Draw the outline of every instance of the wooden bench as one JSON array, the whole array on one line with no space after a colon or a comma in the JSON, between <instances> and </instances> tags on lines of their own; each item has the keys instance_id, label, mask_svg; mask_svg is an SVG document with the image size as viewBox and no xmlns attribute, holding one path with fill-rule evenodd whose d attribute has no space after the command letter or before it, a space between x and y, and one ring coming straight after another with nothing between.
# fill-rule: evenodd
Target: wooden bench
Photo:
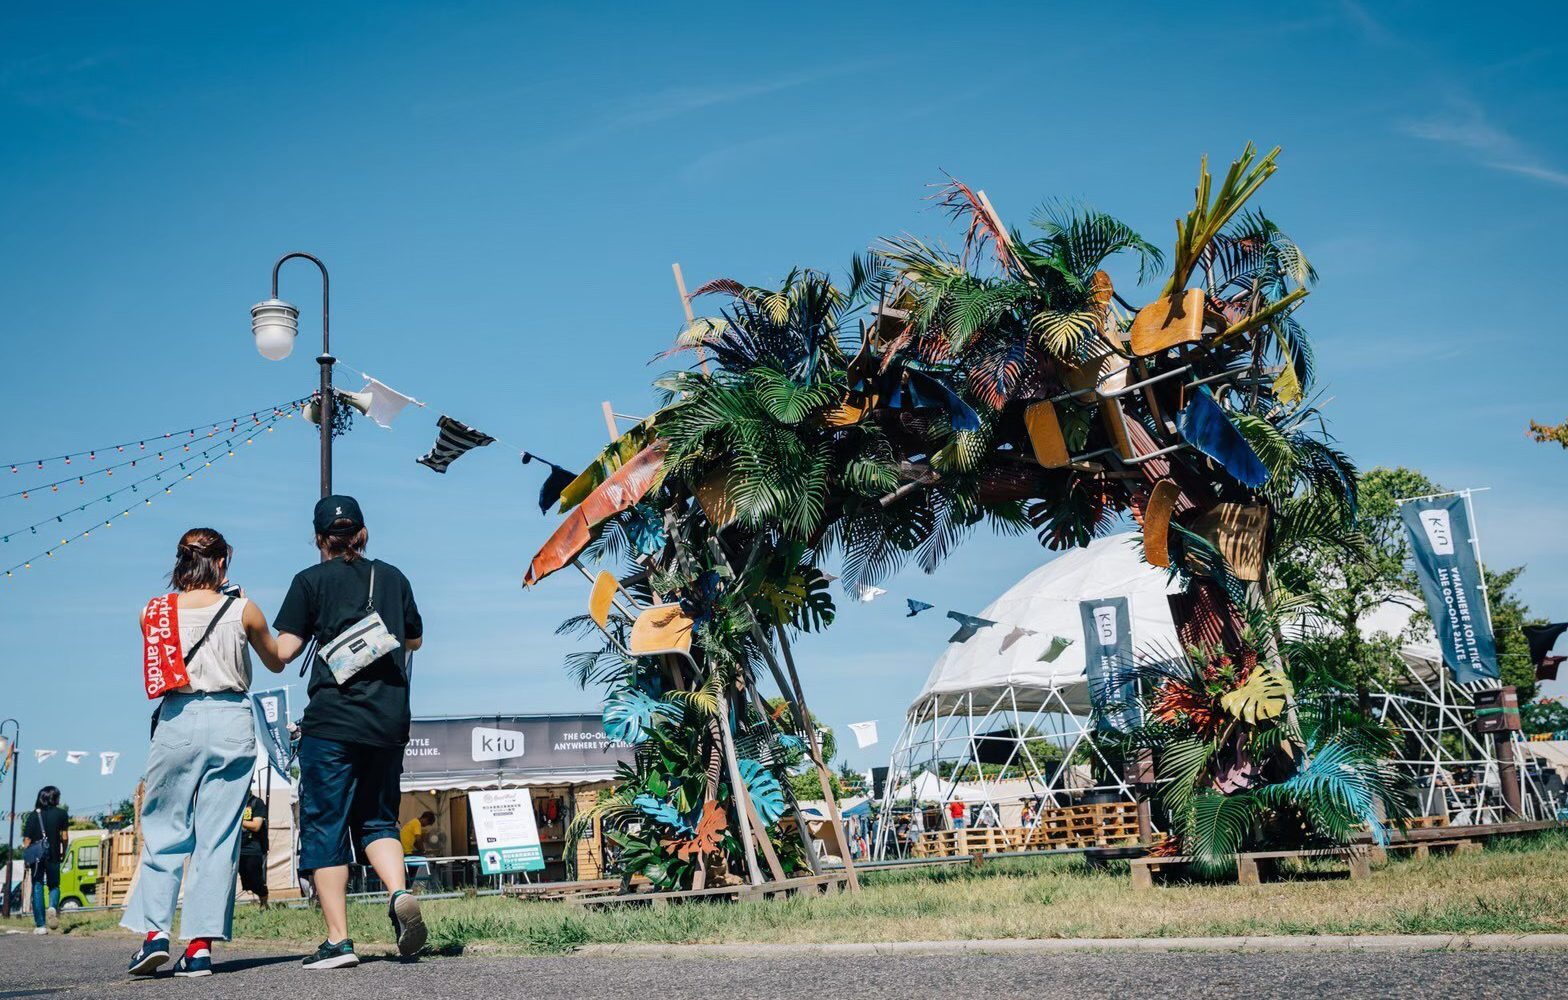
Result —
<instances>
[{"instance_id":1,"label":"wooden bench","mask_svg":"<svg viewBox=\"0 0 1568 1000\"><path fill-rule=\"evenodd\" d=\"M1370 854L1365 848L1351 847L1281 851L1244 852L1235 856L1237 883L1243 885L1258 885L1278 877L1278 863L1282 860L1330 859L1344 860L1348 863L1349 877L1355 881L1370 878ZM1153 889L1155 884L1154 874L1186 869L1196 860L1190 856L1133 858L1129 861L1133 887L1139 889Z\"/></svg>"},{"instance_id":2,"label":"wooden bench","mask_svg":"<svg viewBox=\"0 0 1568 1000\"><path fill-rule=\"evenodd\" d=\"M612 908L628 906L647 906L654 909L662 909L672 903L737 901L751 899L776 899L799 895L835 894L843 890L848 881L847 874L829 874L786 879L757 885L741 884L708 889L667 892L653 892L626 894L579 895L566 898L569 904L590 908Z\"/></svg>"}]
</instances>

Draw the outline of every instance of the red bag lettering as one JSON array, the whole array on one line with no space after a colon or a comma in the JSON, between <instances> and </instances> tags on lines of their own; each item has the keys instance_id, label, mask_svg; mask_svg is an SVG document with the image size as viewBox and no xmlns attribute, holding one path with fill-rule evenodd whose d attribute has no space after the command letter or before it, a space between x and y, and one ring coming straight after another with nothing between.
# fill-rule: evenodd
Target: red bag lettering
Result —
<instances>
[{"instance_id":1,"label":"red bag lettering","mask_svg":"<svg viewBox=\"0 0 1568 1000\"><path fill-rule=\"evenodd\" d=\"M155 598L148 603L142 615L144 638L144 685L148 699L156 699L173 690L186 686L190 682L180 645L177 594L169 594Z\"/></svg>"}]
</instances>

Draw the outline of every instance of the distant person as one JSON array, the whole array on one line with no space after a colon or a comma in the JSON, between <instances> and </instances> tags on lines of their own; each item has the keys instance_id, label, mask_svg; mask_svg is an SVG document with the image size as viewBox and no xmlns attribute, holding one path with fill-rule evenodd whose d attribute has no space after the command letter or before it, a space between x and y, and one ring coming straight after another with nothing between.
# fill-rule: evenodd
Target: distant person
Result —
<instances>
[{"instance_id":1,"label":"distant person","mask_svg":"<svg viewBox=\"0 0 1568 1000\"><path fill-rule=\"evenodd\" d=\"M408 580L394 565L364 557L369 535L358 502L352 497L337 495L320 499L313 512L314 539L323 561L297 573L274 620L284 660L296 659L310 639L318 644L312 663L298 756L301 788L301 873L310 874L326 927L327 938L303 964L309 970L356 966L359 962L347 929L347 887L354 854L368 861L390 893L388 913L402 956L416 955L428 937L417 900L407 891L399 825L400 779L410 723L408 655L422 645L423 625ZM359 654L384 648L386 652L369 660Z\"/></svg>"},{"instance_id":2,"label":"distant person","mask_svg":"<svg viewBox=\"0 0 1568 1000\"><path fill-rule=\"evenodd\" d=\"M285 666L262 612L227 578L234 551L216 529L195 527L180 537L169 582L175 593L151 600L139 619L144 645L144 681L149 694L162 690L146 767L139 874L120 925L146 936L127 968L132 976L150 976L170 958L170 935L184 880L181 928L189 943L173 969L175 976L198 977L212 974L211 944L231 937L237 863L241 844L242 814L255 765L256 742L248 695L252 675L251 650L275 673Z\"/></svg>"},{"instance_id":3,"label":"distant person","mask_svg":"<svg viewBox=\"0 0 1568 1000\"><path fill-rule=\"evenodd\" d=\"M400 837L404 856L422 855L426 849L424 843L426 834L435 823L436 819L435 814L429 810L425 810L417 817L412 819L401 828Z\"/></svg>"},{"instance_id":4,"label":"distant person","mask_svg":"<svg viewBox=\"0 0 1568 1000\"><path fill-rule=\"evenodd\" d=\"M908 840L911 848L917 845L925 830L923 810L917 806L910 814L908 820Z\"/></svg>"},{"instance_id":5,"label":"distant person","mask_svg":"<svg viewBox=\"0 0 1568 1000\"><path fill-rule=\"evenodd\" d=\"M69 835L69 814L59 805L61 792L56 786L48 785L41 788L36 796L34 809L24 821L22 836L23 859L32 881L32 912L35 926L34 934L46 934L59 926L58 912L60 897L60 869Z\"/></svg>"},{"instance_id":6,"label":"distant person","mask_svg":"<svg viewBox=\"0 0 1568 1000\"><path fill-rule=\"evenodd\" d=\"M1038 815L1034 802L1029 799L1022 800L1020 823L1025 828L1032 828Z\"/></svg>"},{"instance_id":7,"label":"distant person","mask_svg":"<svg viewBox=\"0 0 1568 1000\"><path fill-rule=\"evenodd\" d=\"M239 859L239 872L241 887L257 897L260 909L265 910L268 905L267 858L269 843L269 828L267 802L252 790L248 798L241 819L242 832Z\"/></svg>"},{"instance_id":8,"label":"distant person","mask_svg":"<svg viewBox=\"0 0 1568 1000\"><path fill-rule=\"evenodd\" d=\"M986 828L998 826L998 816L993 804L988 801L981 806L978 812L976 819L976 826Z\"/></svg>"},{"instance_id":9,"label":"distant person","mask_svg":"<svg viewBox=\"0 0 1568 1000\"><path fill-rule=\"evenodd\" d=\"M966 825L967 813L967 806L962 801L954 800L947 805L951 828L955 830L963 829Z\"/></svg>"}]
</instances>

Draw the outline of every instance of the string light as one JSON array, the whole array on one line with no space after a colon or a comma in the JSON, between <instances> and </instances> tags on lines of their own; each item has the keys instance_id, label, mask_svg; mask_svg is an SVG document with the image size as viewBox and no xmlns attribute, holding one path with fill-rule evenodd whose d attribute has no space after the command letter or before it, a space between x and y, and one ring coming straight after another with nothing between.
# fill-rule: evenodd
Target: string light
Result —
<instances>
[{"instance_id":1,"label":"string light","mask_svg":"<svg viewBox=\"0 0 1568 1000\"><path fill-rule=\"evenodd\" d=\"M52 492L58 492L57 486L68 484L74 479L78 485L85 485L85 479L97 475L113 476L113 470L136 466L138 459L130 458L121 461L96 467L90 471L48 483L44 483L1 495L0 500L12 498L29 499L30 495L46 487L50 488ZM146 450L145 441L136 441L114 446L98 448L52 459L41 459L31 462L0 463L8 466L16 473L22 464L35 464L37 471L44 471L46 461L63 461L68 465L70 457L91 456L97 451L113 447L120 453L133 442L141 452ZM305 398L285 403L267 410L256 411L252 414L258 424L264 419L269 422L291 413L304 405ZM219 427L232 421L216 422L212 425L197 425L203 427L212 426ZM160 461L164 460L164 453L160 451L156 453ZM182 444L183 451L190 451L189 444ZM183 432L172 432L163 436L168 439L174 433ZM269 414L264 418L263 413Z\"/></svg>"},{"instance_id":2,"label":"string light","mask_svg":"<svg viewBox=\"0 0 1568 1000\"><path fill-rule=\"evenodd\" d=\"M40 556L51 560L56 553L72 543L90 538L94 526L85 528L76 534L62 537L57 545L45 549ZM217 458L232 457L234 453L232 439L209 445L208 453L223 449L224 453L204 462L203 469L210 468ZM55 516L56 522L63 523L63 517L112 498L115 494L135 490L135 483L96 500ZM30 570L34 559L40 558L36 555L5 569L6 579L13 579L16 570ZM272 430L270 424L286 415L276 408L266 421L268 431ZM134 508L128 507L116 513L121 517L129 517ZM104 528L113 527L113 514L103 520ZM152 506L152 497L142 497L142 506ZM172 495L172 484L164 487L164 495ZM37 525L29 526L29 534L37 535ZM183 478L189 480L193 478L193 473L187 473ZM12 539L9 533L2 539L7 543ZM161 478L161 472L150 478Z\"/></svg>"},{"instance_id":3,"label":"string light","mask_svg":"<svg viewBox=\"0 0 1568 1000\"><path fill-rule=\"evenodd\" d=\"M261 423L264 414L280 415L285 411L302 407L309 397L298 399L208 422L202 422L190 427L163 433L162 437L167 439L181 433L195 439L197 430L203 431L209 437L216 436L224 425L228 425L231 433L237 428L239 420L249 416L253 423ZM65 454L25 461L1 462L16 473L22 464L33 464L41 472L47 462L60 461L68 465L75 459L85 456L91 461L96 461L96 451L108 451L112 448L118 455L134 443L140 450L145 450L145 438L128 440L115 444L99 446Z\"/></svg>"},{"instance_id":4,"label":"string light","mask_svg":"<svg viewBox=\"0 0 1568 1000\"><path fill-rule=\"evenodd\" d=\"M167 470L163 470L143 477L78 506L52 515L56 523L63 523L63 517L86 510L100 503L106 503L125 493L139 493L139 485L160 480ZM212 459L233 455L233 439L224 439L208 446L200 455L206 462L206 467L210 467ZM49 517L45 517L31 525L34 527L49 523ZM11 536L18 533L22 529L18 529L3 536L3 540L8 541ZM279 418L274 416L268 419L268 426ZM187 464L181 463L182 469Z\"/></svg>"}]
</instances>

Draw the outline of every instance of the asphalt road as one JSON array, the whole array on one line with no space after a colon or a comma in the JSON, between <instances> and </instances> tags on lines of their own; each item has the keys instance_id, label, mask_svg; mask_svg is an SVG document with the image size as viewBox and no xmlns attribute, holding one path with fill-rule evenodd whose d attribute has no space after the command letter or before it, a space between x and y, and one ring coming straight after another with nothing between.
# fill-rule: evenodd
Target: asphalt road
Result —
<instances>
[{"instance_id":1,"label":"asphalt road","mask_svg":"<svg viewBox=\"0 0 1568 1000\"><path fill-rule=\"evenodd\" d=\"M1561 997L1568 978L1568 952L1396 952L1222 953L1210 952L864 956L779 958L471 957L432 959L406 965L391 959L368 960L357 969L310 973L299 967L300 954L224 949L218 953L218 974L208 980L127 980L122 969L131 949L129 938L0 936L0 1000L217 996L250 1000L447 1000L650 998L800 999L804 997L935 998L1126 998L1301 997L1502 998Z\"/></svg>"}]
</instances>

